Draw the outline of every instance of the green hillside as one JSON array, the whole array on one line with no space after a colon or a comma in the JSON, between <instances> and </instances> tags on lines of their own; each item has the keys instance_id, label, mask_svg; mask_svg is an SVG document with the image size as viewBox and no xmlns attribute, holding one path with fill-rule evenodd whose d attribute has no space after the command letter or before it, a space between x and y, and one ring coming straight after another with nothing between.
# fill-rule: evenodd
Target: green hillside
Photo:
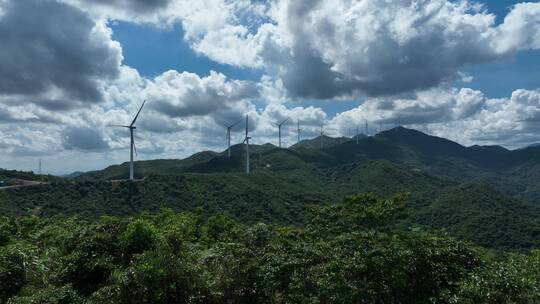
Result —
<instances>
[{"instance_id":1,"label":"green hillside","mask_svg":"<svg viewBox=\"0 0 540 304\"><path fill-rule=\"evenodd\" d=\"M320 150L320 137L300 142L289 149L279 149L269 144L261 146L253 145L251 149L251 166L253 171L261 170L282 171L293 165L297 171L301 168L331 168L371 160L385 160L417 169L443 179L460 183L478 183L492 187L511 197L531 202L540 202L540 185L536 182L540 176L540 147L533 147L512 151L496 146L479 146L465 147L445 139L427 135L415 130L398 127L378 134L372 137L364 137L360 139L358 145L354 139L324 137L325 147ZM135 162L136 177L140 178L152 174L176 174L188 172L241 172L245 170L245 153L243 145L235 145L232 149L232 159L227 158L225 153L203 152L182 160L156 160ZM128 162L118 166L112 166L101 171L91 172L77 177L78 180L104 180L125 179L128 175Z\"/></svg>"},{"instance_id":2,"label":"green hillside","mask_svg":"<svg viewBox=\"0 0 540 304\"><path fill-rule=\"evenodd\" d=\"M50 175L39 175L32 172L19 171L15 170L8 170L0 169L0 186L7 186L19 184L22 181L39 181L48 182L61 181L61 178Z\"/></svg>"},{"instance_id":3,"label":"green hillside","mask_svg":"<svg viewBox=\"0 0 540 304\"><path fill-rule=\"evenodd\" d=\"M0 213L13 215L38 214L46 216L63 215L81 215L91 218L102 215L114 215L118 216L135 215L143 211L156 212L163 208L170 208L176 211L194 211L201 207L205 218L223 212L244 223L255 223L259 221L271 223L305 225L305 206L339 199L346 195L367 192L372 192L385 197L398 193L409 193L410 214L400 222L401 227L424 226L447 230L451 235L493 248L526 250L540 247L538 235L540 206L509 198L485 186L462 186L458 183L439 178L417 169L382 160L361 162L339 166L319 168L294 157L295 152L282 149L262 156L261 162L283 164L279 169L274 166L258 170L248 176L242 173L187 173L171 175L150 175L143 181L135 183L123 182L79 182L59 183L0 192ZM289 163L282 161L281 158L289 159Z\"/></svg>"},{"instance_id":4,"label":"green hillside","mask_svg":"<svg viewBox=\"0 0 540 304\"><path fill-rule=\"evenodd\" d=\"M455 237L493 248L526 250L539 247L540 205L536 204L540 193L540 149L535 147L513 151L498 147L465 147L447 140L400 127L357 141L333 139L333 144L323 149L310 147L307 140L290 149L281 149L269 144L251 146L251 175L245 175L245 145L233 145L230 159L225 153L201 152L182 160L156 160L136 162L137 177L146 179L135 183L120 181L128 176L128 163L79 176L73 181L65 181L22 189L12 189L0 192L0 213L14 215L37 214L46 216L82 214L87 217L106 215L124 216L137 214L143 211L156 212L165 207L177 211L193 211L201 207L206 217L223 212L244 223L255 223L262 220L269 223L301 225L305 223L304 206L340 199L346 195L370 192L386 197L399 193L410 193L410 214L400 222L401 228L430 227L443 230Z\"/></svg>"},{"instance_id":5,"label":"green hillside","mask_svg":"<svg viewBox=\"0 0 540 304\"><path fill-rule=\"evenodd\" d=\"M180 172L196 164L209 161L219 154L218 153L209 151L197 153L185 159L180 160L168 159L162 159L146 161L139 161L135 162L135 166L136 178L141 178L154 173ZM103 170L90 172L76 176L76 180L114 180L127 179L129 176L129 162L118 165L110 166Z\"/></svg>"},{"instance_id":6,"label":"green hillside","mask_svg":"<svg viewBox=\"0 0 540 304\"><path fill-rule=\"evenodd\" d=\"M197 153L185 159L162 159L143 161L137 161L134 163L135 173L135 178L140 179L152 174L173 174L185 172L202 172L206 171L211 172L241 171L244 166L244 162L242 162L242 156L244 149L244 145L239 144L231 147L232 159L228 159L226 151L220 153L211 151L206 151ZM115 165L108 167L103 170L89 172L78 175L73 179L81 181L114 180L120 180L129 178L129 161L119 165ZM276 149L277 148L269 143L264 145L250 145L250 151L255 159L260 154Z\"/></svg>"}]
</instances>

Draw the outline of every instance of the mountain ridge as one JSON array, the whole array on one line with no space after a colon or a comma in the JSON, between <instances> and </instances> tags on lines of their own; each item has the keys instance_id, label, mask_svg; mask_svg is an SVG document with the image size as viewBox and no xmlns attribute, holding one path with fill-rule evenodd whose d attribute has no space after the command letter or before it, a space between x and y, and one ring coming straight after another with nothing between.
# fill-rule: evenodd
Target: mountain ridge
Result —
<instances>
[{"instance_id":1,"label":"mountain ridge","mask_svg":"<svg viewBox=\"0 0 540 304\"><path fill-rule=\"evenodd\" d=\"M320 138L305 140L288 148L279 148L271 144L257 145L250 145L251 163L251 171L268 170L309 169L313 167L326 168L371 160L385 160L419 169L438 177L458 182L470 182L484 184L500 190L507 195L540 203L540 187L530 177L540 177L540 148L531 147L527 149L509 150L496 146L464 146L449 140L402 127L397 127L368 137L359 138L358 144L352 139L324 137L328 145L322 149L316 145ZM135 171L137 179L152 174L214 173L221 172L243 172L245 168L245 156L244 145L238 144L231 147L231 158L227 157L226 150L219 152L207 151L196 153L185 159L153 160L135 162ZM128 175L128 162L78 176L74 180L111 180L126 179Z\"/></svg>"}]
</instances>

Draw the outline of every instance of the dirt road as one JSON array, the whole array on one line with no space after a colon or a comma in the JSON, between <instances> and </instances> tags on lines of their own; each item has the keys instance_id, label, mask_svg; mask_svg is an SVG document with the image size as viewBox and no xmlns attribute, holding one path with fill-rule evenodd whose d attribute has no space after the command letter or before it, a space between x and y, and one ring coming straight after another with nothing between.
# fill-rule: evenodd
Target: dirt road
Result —
<instances>
[{"instance_id":1,"label":"dirt road","mask_svg":"<svg viewBox=\"0 0 540 304\"><path fill-rule=\"evenodd\" d=\"M36 186L44 184L48 184L47 182L35 181L21 180L17 180L18 184L9 186L0 187L0 190L5 190L9 189L27 187Z\"/></svg>"}]
</instances>

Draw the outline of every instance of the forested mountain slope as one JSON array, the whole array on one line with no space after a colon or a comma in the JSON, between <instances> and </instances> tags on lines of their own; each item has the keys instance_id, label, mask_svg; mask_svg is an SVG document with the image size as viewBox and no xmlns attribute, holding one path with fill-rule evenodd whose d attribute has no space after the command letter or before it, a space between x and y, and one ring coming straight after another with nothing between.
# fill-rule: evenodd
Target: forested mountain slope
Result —
<instances>
[{"instance_id":1,"label":"forested mountain slope","mask_svg":"<svg viewBox=\"0 0 540 304\"><path fill-rule=\"evenodd\" d=\"M540 224L540 206L510 198L488 187L476 184L466 185L436 177L417 169L383 160L361 162L321 168L296 160L282 168L260 169L249 175L242 173L187 173L171 175L151 175L141 182L66 182L0 192L0 213L13 215L38 214L46 216L65 215L82 215L91 219L101 215L134 215L144 211L156 212L163 208L170 208L176 211L193 211L201 209L206 218L219 213L224 213L244 223L264 222L301 225L305 224L305 207L310 204L318 204L339 199L347 195L365 192L371 192L387 197L400 193L411 193L407 202L410 212L399 222L400 228L409 229L422 226L444 229L454 236L493 248L526 250L540 246L538 235ZM289 157L290 151L282 150L262 157Z\"/></svg>"},{"instance_id":2,"label":"forested mountain slope","mask_svg":"<svg viewBox=\"0 0 540 304\"><path fill-rule=\"evenodd\" d=\"M11 189L0 193L0 212L13 215L38 214L47 216L83 214L89 218L104 215L134 215L143 211L156 212L164 207L179 211L192 211L201 208L205 217L223 212L245 223L265 222L300 225L305 223L305 206L340 199L347 195L370 192L386 197L399 193L411 193L408 202L411 211L399 224L406 229L423 226L444 230L456 237L499 249L526 249L540 247L539 233L540 229L540 205L536 204L540 190L540 149L535 147L513 151L498 147L465 147L451 141L403 128L397 128L358 140L335 140L324 149L309 147L318 140L306 141L290 149L281 149L269 144L251 147L251 175L245 175L245 153L243 145L232 146L231 158L224 152L201 152L182 160L157 160L136 162L136 173L145 180L134 183L118 181L127 177L128 163L81 175L74 180L63 180L52 184L23 189Z\"/></svg>"},{"instance_id":3,"label":"forested mountain slope","mask_svg":"<svg viewBox=\"0 0 540 304\"><path fill-rule=\"evenodd\" d=\"M318 144L321 138L305 140L288 149L281 149L269 144L260 146L251 145L251 166L254 171L260 170L281 171L292 169L299 170L314 168L331 168L374 160L385 160L427 172L434 176L457 182L472 182L491 186L510 196L532 202L540 201L540 150L540 146L511 151L498 146L479 146L465 147L449 140L428 135L415 130L398 127L378 134L374 136L361 138L357 144L355 139L324 137L325 146L322 150ZM141 178L150 174L176 174L188 172L241 172L245 170L245 153L243 145L234 145L232 149L232 158L228 158L226 152L201 152L182 160L156 160L135 162L136 175ZM123 179L127 177L129 168L128 163L117 166L112 166L102 171L91 172L77 177L78 180L106 180Z\"/></svg>"}]
</instances>

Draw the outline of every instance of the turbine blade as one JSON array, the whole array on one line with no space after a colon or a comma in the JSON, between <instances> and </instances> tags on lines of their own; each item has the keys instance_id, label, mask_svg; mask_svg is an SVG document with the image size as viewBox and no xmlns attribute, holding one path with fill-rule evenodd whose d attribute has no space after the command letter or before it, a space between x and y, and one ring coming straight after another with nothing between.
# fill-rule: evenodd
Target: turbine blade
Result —
<instances>
[{"instance_id":1,"label":"turbine blade","mask_svg":"<svg viewBox=\"0 0 540 304\"><path fill-rule=\"evenodd\" d=\"M289 119L290 118L288 118L284 120L279 124L281 125L285 124Z\"/></svg>"},{"instance_id":2,"label":"turbine blade","mask_svg":"<svg viewBox=\"0 0 540 304\"><path fill-rule=\"evenodd\" d=\"M146 102L146 100L144 100L143 103L140 108L133 120L131 124L130 123L130 127L133 126L137 119L144 106Z\"/></svg>"},{"instance_id":3,"label":"turbine blade","mask_svg":"<svg viewBox=\"0 0 540 304\"><path fill-rule=\"evenodd\" d=\"M235 123L230 126L231 128L235 126L241 122L242 120L243 119L239 119L239 120L235 122Z\"/></svg>"},{"instance_id":4,"label":"turbine blade","mask_svg":"<svg viewBox=\"0 0 540 304\"><path fill-rule=\"evenodd\" d=\"M232 124L231 125L223 124L226 128L231 129L242 121L242 119L239 120Z\"/></svg>"},{"instance_id":5,"label":"turbine blade","mask_svg":"<svg viewBox=\"0 0 540 304\"><path fill-rule=\"evenodd\" d=\"M112 124L114 125L108 125L106 126L113 127L121 127L130 128L130 126L120 125L116 125Z\"/></svg>"}]
</instances>

